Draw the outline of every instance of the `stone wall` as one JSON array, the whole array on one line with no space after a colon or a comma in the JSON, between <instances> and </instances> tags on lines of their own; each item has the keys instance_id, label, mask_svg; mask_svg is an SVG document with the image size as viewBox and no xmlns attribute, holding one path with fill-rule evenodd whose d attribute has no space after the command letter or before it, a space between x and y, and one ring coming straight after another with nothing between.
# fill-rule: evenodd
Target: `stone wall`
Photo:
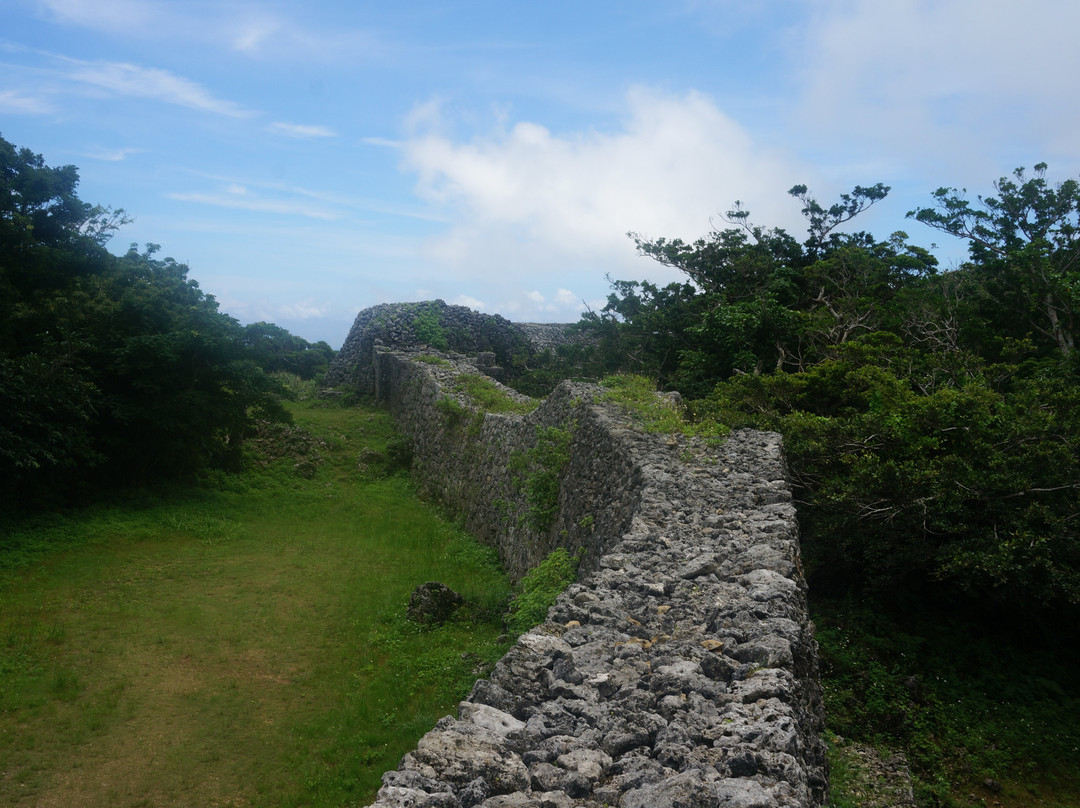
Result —
<instances>
[{"instance_id":1,"label":"stone wall","mask_svg":"<svg viewBox=\"0 0 1080 808\"><path fill-rule=\"evenodd\" d=\"M816 645L807 613L796 522L779 435L738 430L717 449L683 437L645 434L594 386L566 382L527 416L478 412L458 383L461 374L480 372L461 357L379 350L372 364L374 388L414 444L416 473L426 491L463 516L473 533L498 547L509 572L516 578L558 546L584 554L579 581L562 594L542 625L525 634L451 716L440 721L383 781L375 806L591 807L820 806L826 800L827 778ZM571 439L553 522L541 531L520 519L525 503L509 461L535 445L539 434L552 427L569 431Z\"/></svg>"},{"instance_id":2,"label":"stone wall","mask_svg":"<svg viewBox=\"0 0 1080 808\"><path fill-rule=\"evenodd\" d=\"M516 365L525 362L529 357L579 340L581 336L568 333L568 324L546 324L514 323L498 315L483 314L463 306L449 305L440 300L412 303L379 304L359 312L344 344L332 362L326 377L327 385L348 385L367 395L374 386L372 359L375 345L393 348L411 348L425 343L429 347L485 357L487 374L499 378Z\"/></svg>"}]
</instances>

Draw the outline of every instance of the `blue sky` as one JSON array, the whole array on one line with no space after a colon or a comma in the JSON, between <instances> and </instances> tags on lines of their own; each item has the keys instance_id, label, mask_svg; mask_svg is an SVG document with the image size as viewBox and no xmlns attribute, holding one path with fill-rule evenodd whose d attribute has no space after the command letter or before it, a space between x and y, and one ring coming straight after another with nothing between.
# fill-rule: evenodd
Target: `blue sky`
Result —
<instances>
[{"instance_id":1,"label":"blue sky","mask_svg":"<svg viewBox=\"0 0 1080 808\"><path fill-rule=\"evenodd\" d=\"M600 307L609 289L605 276L666 282L679 276L636 254L627 232L692 239L705 234L740 199L758 223L802 233L799 205L785 191L801 182L824 204L858 184L887 183L894 191L856 223L882 237L902 228L923 246L938 241L945 265L963 256L962 248L903 216L942 185L990 194L995 178L1044 160L1055 182L1080 173L1080 47L1080 4L1072 0L585 0L438 2L162 0L0 0L0 136L43 155L50 165L78 165L83 200L124 208L135 219L114 237L112 249L151 242L190 267L190 275L240 321L271 320L306 338L340 346L357 311L374 303L439 298L523 321L574 321L585 305Z\"/></svg>"}]
</instances>

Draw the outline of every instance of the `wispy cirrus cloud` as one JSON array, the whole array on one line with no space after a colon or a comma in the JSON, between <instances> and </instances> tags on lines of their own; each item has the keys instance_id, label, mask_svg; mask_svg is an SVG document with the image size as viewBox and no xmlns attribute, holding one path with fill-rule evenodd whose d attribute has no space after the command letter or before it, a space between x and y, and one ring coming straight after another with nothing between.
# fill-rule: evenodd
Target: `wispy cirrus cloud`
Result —
<instances>
[{"instance_id":1,"label":"wispy cirrus cloud","mask_svg":"<svg viewBox=\"0 0 1080 808\"><path fill-rule=\"evenodd\" d=\"M381 60L402 47L390 44L385 33L380 34L357 26L347 25L336 28L321 27L306 17L282 15L265 8L259 9L248 8L240 15L235 14L221 20L220 31L228 47L252 59L271 58L277 62L299 60L307 62L348 62Z\"/></svg>"},{"instance_id":2,"label":"wispy cirrus cloud","mask_svg":"<svg viewBox=\"0 0 1080 808\"><path fill-rule=\"evenodd\" d=\"M58 24L81 27L117 36L199 43L238 53L255 60L271 58L276 61L313 60L320 62L380 58L387 52L386 35L351 25L321 25L312 18L318 14L318 4L289 12L284 5L255 2L190 3L155 0L37 0L39 8L47 18Z\"/></svg>"},{"instance_id":3,"label":"wispy cirrus cloud","mask_svg":"<svg viewBox=\"0 0 1080 808\"><path fill-rule=\"evenodd\" d=\"M155 20L161 22L163 16L169 14L166 7L151 0L39 0L39 6L56 22L112 32L140 30Z\"/></svg>"},{"instance_id":4,"label":"wispy cirrus cloud","mask_svg":"<svg viewBox=\"0 0 1080 808\"><path fill-rule=\"evenodd\" d=\"M68 68L65 72L68 79L122 96L155 100L204 112L239 118L251 117L256 113L230 101L218 98L200 84L162 69L142 66L124 62L86 62L65 58Z\"/></svg>"},{"instance_id":5,"label":"wispy cirrus cloud","mask_svg":"<svg viewBox=\"0 0 1080 808\"><path fill-rule=\"evenodd\" d=\"M314 139L333 138L338 136L337 132L331 128L319 125L309 125L280 122L275 122L269 125L270 131L290 137L300 139Z\"/></svg>"},{"instance_id":6,"label":"wispy cirrus cloud","mask_svg":"<svg viewBox=\"0 0 1080 808\"><path fill-rule=\"evenodd\" d=\"M109 162L121 162L127 159L130 155L140 153L142 149L129 148L107 149L102 148L86 152L85 156L91 159Z\"/></svg>"},{"instance_id":7,"label":"wispy cirrus cloud","mask_svg":"<svg viewBox=\"0 0 1080 808\"><path fill-rule=\"evenodd\" d=\"M381 199L348 194L248 177L231 176L195 170L186 172L202 181L213 183L215 188L209 191L175 192L166 196L179 201L199 202L226 207L257 209L253 203L257 200L264 200L280 206L285 212L294 207L297 211L308 211L307 217L329 220L350 219L373 214L432 222L446 222L444 218L421 206L408 206L386 202ZM268 212L274 212L273 207L262 208Z\"/></svg>"},{"instance_id":8,"label":"wispy cirrus cloud","mask_svg":"<svg viewBox=\"0 0 1080 808\"><path fill-rule=\"evenodd\" d=\"M341 214L325 207L318 207L293 198L273 198L253 192L244 185L233 183L221 189L210 192L174 192L166 194L166 197L177 201L256 212L302 217L327 221L333 221L341 218Z\"/></svg>"},{"instance_id":9,"label":"wispy cirrus cloud","mask_svg":"<svg viewBox=\"0 0 1080 808\"><path fill-rule=\"evenodd\" d=\"M55 112L55 106L44 98L34 95L29 95L16 90L2 90L0 94L0 112L11 114L41 115Z\"/></svg>"}]
</instances>

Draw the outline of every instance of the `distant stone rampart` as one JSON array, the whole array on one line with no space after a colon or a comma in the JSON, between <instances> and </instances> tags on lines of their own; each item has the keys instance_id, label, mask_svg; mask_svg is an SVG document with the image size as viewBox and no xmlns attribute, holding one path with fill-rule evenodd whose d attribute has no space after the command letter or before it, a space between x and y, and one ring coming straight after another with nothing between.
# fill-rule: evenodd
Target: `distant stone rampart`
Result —
<instances>
[{"instance_id":1,"label":"distant stone rampart","mask_svg":"<svg viewBox=\"0 0 1080 808\"><path fill-rule=\"evenodd\" d=\"M458 355L379 348L371 341L370 389L389 406L401 429L413 442L415 475L428 493L459 513L477 536L498 548L508 571L516 579L557 547L584 553L579 580L560 596L544 623L523 636L460 706L458 717L444 717L384 779L375 806L531 807L620 806L627 808L818 806L826 801L827 777L816 645L807 613L796 522L779 435L745 430L735 432L716 449L682 436L646 434L596 386L564 382L532 412L522 415L486 413L473 401L467 380L484 369ZM567 438L558 462L557 504L546 523L531 519L527 464L519 462L555 433Z\"/></svg>"},{"instance_id":2,"label":"distant stone rampart","mask_svg":"<svg viewBox=\"0 0 1080 808\"><path fill-rule=\"evenodd\" d=\"M409 348L425 345L432 349L453 351L477 357L486 374L504 380L515 366L521 365L530 357L580 340L581 336L573 333L569 324L514 323L498 315L483 314L463 306L450 305L440 300L412 303L379 304L359 312L345 342L331 364L326 379L328 385L348 385L365 394L370 394L374 387L373 367L374 347L379 345L391 348Z\"/></svg>"}]
</instances>

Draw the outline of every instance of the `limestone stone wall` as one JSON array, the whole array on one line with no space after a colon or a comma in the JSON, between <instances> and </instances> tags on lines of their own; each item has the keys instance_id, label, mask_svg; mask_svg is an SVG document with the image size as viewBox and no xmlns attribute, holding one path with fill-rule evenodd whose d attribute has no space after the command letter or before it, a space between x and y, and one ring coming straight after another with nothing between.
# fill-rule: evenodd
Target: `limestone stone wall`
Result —
<instances>
[{"instance_id":1,"label":"limestone stone wall","mask_svg":"<svg viewBox=\"0 0 1080 808\"><path fill-rule=\"evenodd\" d=\"M543 624L524 635L451 717L443 718L383 781L375 806L527 806L538 808L621 806L625 808L820 806L826 801L827 779L816 643L807 613L796 522L779 435L738 430L717 449L687 438L644 433L594 386L566 382L527 416L480 413L458 385L460 374L479 372L462 357L378 350L371 364L374 389L414 444L416 474L428 492L464 517L473 533L498 547L509 572L517 578L558 546L585 554L578 582L562 594ZM523 495L509 466L512 454L532 448L544 428L566 429L572 438L562 471L558 513L543 531L522 523Z\"/></svg>"},{"instance_id":2,"label":"limestone stone wall","mask_svg":"<svg viewBox=\"0 0 1080 808\"><path fill-rule=\"evenodd\" d=\"M453 351L481 357L485 373L496 378L503 377L513 367L534 355L585 339L580 333L571 333L568 324L514 323L498 315L483 314L463 306L449 305L440 299L413 303L379 304L359 312L344 344L332 362L326 377L328 385L348 385L365 394L372 393L374 383L372 359L376 345L397 349L407 349L426 344L430 348Z\"/></svg>"},{"instance_id":3,"label":"limestone stone wall","mask_svg":"<svg viewBox=\"0 0 1080 808\"><path fill-rule=\"evenodd\" d=\"M376 398L391 407L401 431L413 441L414 473L424 492L464 517L467 528L482 541L498 548L504 567L515 581L560 545L575 554L583 550L582 565L587 570L595 567L604 549L625 532L640 495L640 471L612 423L609 409L593 405L595 386L564 382L529 415L482 413L467 394L454 388L460 375L481 373L469 360L439 353L443 365L411 360L434 356L431 351L395 352L380 349L375 356ZM557 511L548 528L539 531L522 518L529 511L520 477L510 470L512 454L530 450L537 444L538 430L555 427L571 433L568 461L562 469ZM458 415L449 401L470 412L467 416ZM504 388L507 397L528 400L508 388Z\"/></svg>"}]
</instances>

